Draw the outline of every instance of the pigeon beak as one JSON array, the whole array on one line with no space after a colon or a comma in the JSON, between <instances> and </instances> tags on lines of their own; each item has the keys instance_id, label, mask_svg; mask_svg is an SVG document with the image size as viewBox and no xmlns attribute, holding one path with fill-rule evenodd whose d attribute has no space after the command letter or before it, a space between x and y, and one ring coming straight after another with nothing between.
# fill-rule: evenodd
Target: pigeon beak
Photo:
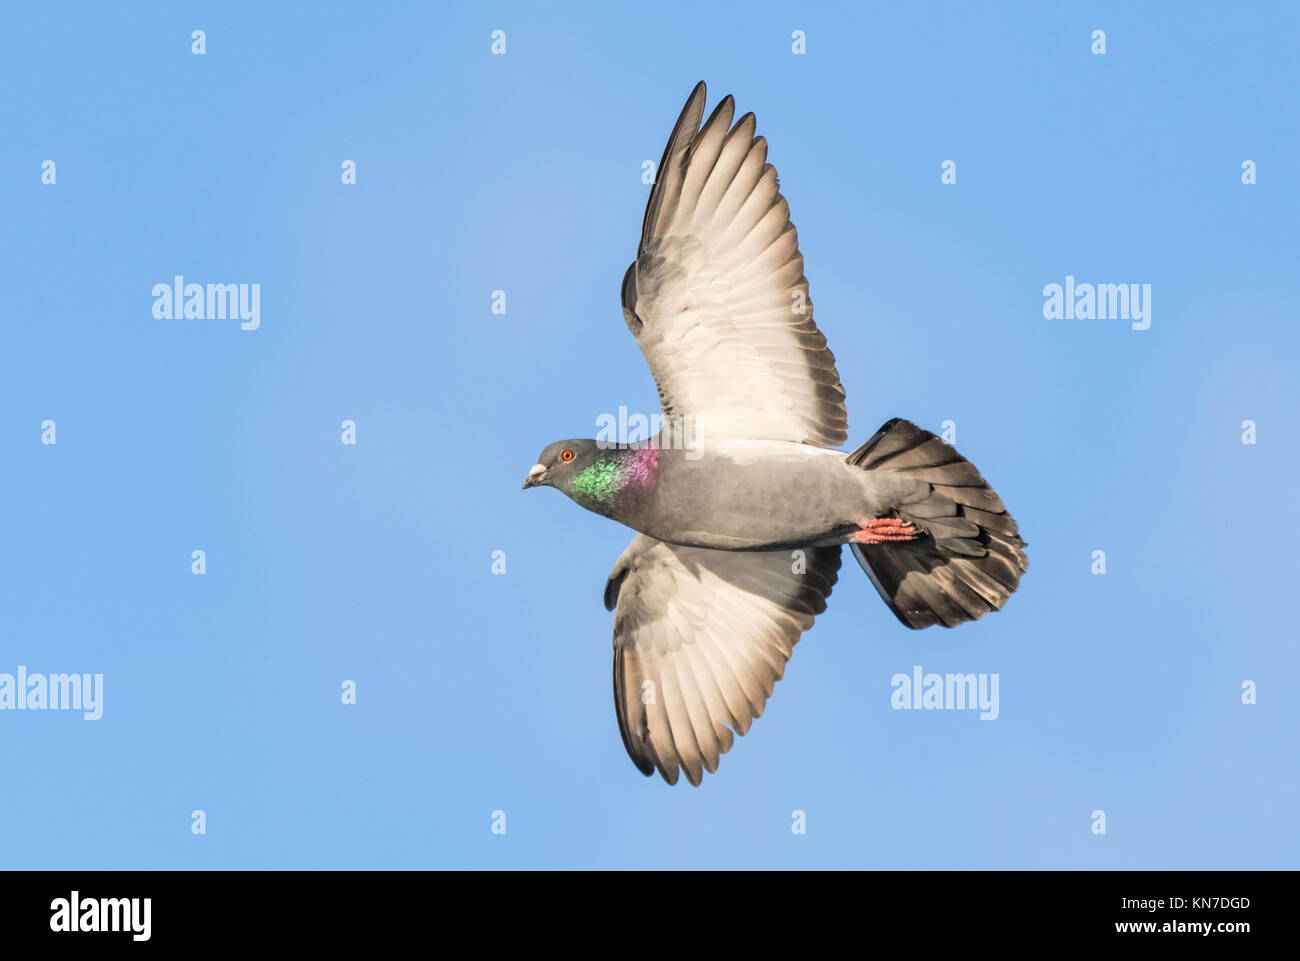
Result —
<instances>
[{"instance_id":1,"label":"pigeon beak","mask_svg":"<svg viewBox=\"0 0 1300 961\"><path fill-rule=\"evenodd\" d=\"M536 486L541 482L541 478L547 468L540 463L533 466L530 470L523 483L522 488L526 490L531 487Z\"/></svg>"}]
</instances>

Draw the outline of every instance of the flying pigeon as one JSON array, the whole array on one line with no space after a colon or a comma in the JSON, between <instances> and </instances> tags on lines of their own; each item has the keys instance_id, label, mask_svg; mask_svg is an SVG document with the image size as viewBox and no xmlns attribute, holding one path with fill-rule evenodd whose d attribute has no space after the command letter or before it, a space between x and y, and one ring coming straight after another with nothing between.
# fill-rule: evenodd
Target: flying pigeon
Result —
<instances>
[{"instance_id":1,"label":"flying pigeon","mask_svg":"<svg viewBox=\"0 0 1300 961\"><path fill-rule=\"evenodd\" d=\"M638 531L614 567L603 592L605 607L614 612L614 701L623 743L637 769L675 784L681 771L696 786L761 713L799 638L824 609L839 572L841 545L847 544L887 605L906 627L954 626L1003 607L1028 565L1016 522L973 465L940 438L903 419L892 419L849 455L834 449L848 440L845 395L827 341L815 325L796 234L752 112L733 122L735 102L727 95L704 121L705 84L693 89L671 133L647 204L637 255L621 283L623 315L656 379L665 429L647 441L621 445L582 439L561 440L544 448L522 487L554 486L581 506Z\"/></svg>"}]
</instances>

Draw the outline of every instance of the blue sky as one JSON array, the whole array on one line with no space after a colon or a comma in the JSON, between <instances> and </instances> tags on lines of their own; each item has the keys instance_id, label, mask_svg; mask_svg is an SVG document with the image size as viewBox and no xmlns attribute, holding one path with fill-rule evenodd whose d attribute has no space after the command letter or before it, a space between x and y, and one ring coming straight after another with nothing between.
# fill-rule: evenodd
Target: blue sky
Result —
<instances>
[{"instance_id":1,"label":"blue sky","mask_svg":"<svg viewBox=\"0 0 1300 961\"><path fill-rule=\"evenodd\" d=\"M1297 12L1293 5L1140 4L614 5L180 5L0 7L5 282L0 288L0 440L6 533L0 559L0 670L103 673L104 714L0 710L2 867L525 867L1278 868L1300 861L1295 573L1298 308ZM944 420L1022 524L1031 568L1005 611L956 630L906 631L848 556L827 613L801 642L765 713L699 790L641 778L624 753L610 700L611 622L600 592L630 533L551 492L519 492L539 449L557 438L594 435L601 413L657 410L653 382L619 314L619 281L634 254L646 195L641 162L657 159L682 102L698 79L756 113L798 228L819 324L840 361L854 447L892 415L938 430ZM891 709L891 676L925 671L998 673L1001 716ZM179 274L194 282L260 283L262 323L154 318L152 288ZM1152 324L1043 318L1044 285L1077 281L1152 285ZM506 55L490 54L494 29L506 31ZM493 290L507 291L507 314L491 313ZM356 681L357 704L341 704L342 681ZM506 811L507 834L491 834L492 811ZM192 30L206 30L206 54L191 53ZM806 811L807 835L792 834L792 811ZM1094 29L1106 31L1106 55L1090 53ZM355 421L357 444L341 444L342 421Z\"/></svg>"}]
</instances>

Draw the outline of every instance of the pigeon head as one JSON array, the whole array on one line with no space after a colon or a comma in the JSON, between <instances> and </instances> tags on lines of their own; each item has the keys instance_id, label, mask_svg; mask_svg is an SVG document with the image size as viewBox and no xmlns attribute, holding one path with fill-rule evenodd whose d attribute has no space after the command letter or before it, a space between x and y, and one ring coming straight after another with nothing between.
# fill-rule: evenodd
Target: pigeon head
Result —
<instances>
[{"instance_id":1,"label":"pigeon head","mask_svg":"<svg viewBox=\"0 0 1300 961\"><path fill-rule=\"evenodd\" d=\"M552 486L566 493L571 493L573 481L597 460L601 452L596 440L570 439L555 442L546 447L539 456L537 464L530 470L523 483L523 489L539 486Z\"/></svg>"}]
</instances>

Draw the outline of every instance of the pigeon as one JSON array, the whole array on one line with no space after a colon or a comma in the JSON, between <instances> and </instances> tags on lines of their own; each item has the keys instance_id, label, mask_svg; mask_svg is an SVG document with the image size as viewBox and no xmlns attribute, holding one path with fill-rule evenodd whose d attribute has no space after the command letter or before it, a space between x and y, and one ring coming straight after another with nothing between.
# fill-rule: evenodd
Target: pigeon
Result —
<instances>
[{"instance_id":1,"label":"pigeon","mask_svg":"<svg viewBox=\"0 0 1300 961\"><path fill-rule=\"evenodd\" d=\"M907 628L953 627L1004 607L1028 565L1017 523L975 467L941 438L904 419L892 419L848 455L845 397L833 356L816 325L796 233L752 112L735 119L735 100L727 95L705 120L706 87L701 81L690 94L668 139L645 210L638 251L622 282L622 315L654 375L665 429L647 440L624 444L586 439L561 440L544 448L522 487L555 487L579 505L638 532L613 568L604 590L604 606L614 613L613 699L624 747L638 770L675 785L681 772L696 787L762 712L800 637L826 608L846 543L888 607Z\"/></svg>"}]
</instances>

